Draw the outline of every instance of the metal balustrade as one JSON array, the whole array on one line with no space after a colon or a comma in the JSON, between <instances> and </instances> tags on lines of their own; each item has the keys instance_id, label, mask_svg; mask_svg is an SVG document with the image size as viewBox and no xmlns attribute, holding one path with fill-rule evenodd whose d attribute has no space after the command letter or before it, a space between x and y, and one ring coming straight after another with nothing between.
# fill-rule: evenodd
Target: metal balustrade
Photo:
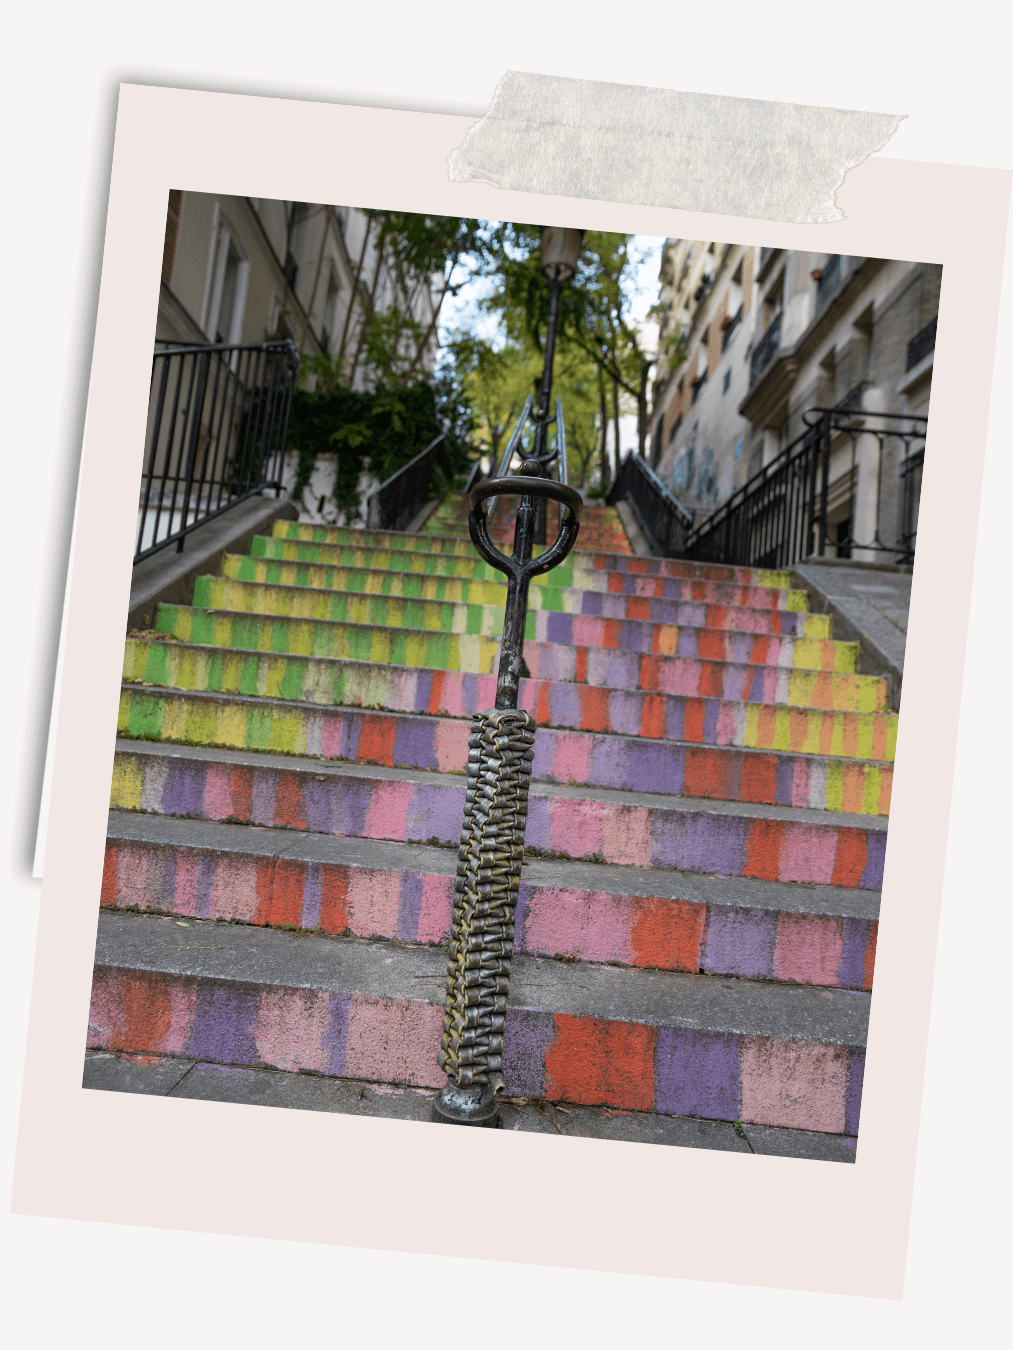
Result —
<instances>
[{"instance_id":1,"label":"metal balustrade","mask_svg":"<svg viewBox=\"0 0 1013 1350\"><path fill-rule=\"evenodd\" d=\"M251 496L270 488L280 493L290 407L299 361L298 350L290 340L253 345L157 343L153 361L134 559L135 563L173 544L182 552L188 533Z\"/></svg>"},{"instance_id":2,"label":"metal balustrade","mask_svg":"<svg viewBox=\"0 0 1013 1350\"><path fill-rule=\"evenodd\" d=\"M606 499L610 506L625 500L629 505L646 539L652 555L662 557L677 557L682 556L694 518L670 492L658 476L639 455L631 451L622 462L615 481Z\"/></svg>"}]
</instances>

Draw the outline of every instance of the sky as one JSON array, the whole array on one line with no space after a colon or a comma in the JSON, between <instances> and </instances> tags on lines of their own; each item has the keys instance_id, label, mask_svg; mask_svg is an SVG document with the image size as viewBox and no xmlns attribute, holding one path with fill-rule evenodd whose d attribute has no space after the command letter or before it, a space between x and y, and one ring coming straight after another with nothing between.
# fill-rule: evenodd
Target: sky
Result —
<instances>
[{"instance_id":1,"label":"sky","mask_svg":"<svg viewBox=\"0 0 1013 1350\"><path fill-rule=\"evenodd\" d=\"M496 342L499 336L496 317L482 314L478 302L492 288L489 280L477 280L465 284L456 296L447 296L441 314L441 332L445 333L457 328L470 329L490 341ZM631 299L631 318L640 321L644 320L648 310L657 299L659 288L659 272L663 239L651 236L634 235L632 253L645 252L645 259L638 269Z\"/></svg>"}]
</instances>

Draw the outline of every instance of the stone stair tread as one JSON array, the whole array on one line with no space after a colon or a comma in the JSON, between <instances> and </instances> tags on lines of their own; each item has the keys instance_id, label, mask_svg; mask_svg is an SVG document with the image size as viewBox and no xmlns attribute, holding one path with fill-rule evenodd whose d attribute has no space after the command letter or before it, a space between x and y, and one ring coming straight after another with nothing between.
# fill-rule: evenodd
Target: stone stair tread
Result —
<instances>
[{"instance_id":1,"label":"stone stair tread","mask_svg":"<svg viewBox=\"0 0 1013 1350\"><path fill-rule=\"evenodd\" d=\"M612 647L533 640L525 641L525 656L535 678L568 678L553 671L540 675L542 654L566 662L569 651L574 653L574 683L595 683L576 679L578 664L582 661L587 670L625 658L658 670L658 680L669 662L693 662L704 665L742 667L752 671L771 669L809 676L842 675L850 679L885 682L882 677L859 675L854 669L859 644L847 641L750 634L721 630L718 645L743 648L733 659L687 652L666 654L625 651ZM406 627L394 630L384 626L347 620L302 618L222 609L213 611L193 606L176 605L165 607L184 614L219 615L230 620L260 618L282 624L308 624L349 629L370 643L398 641L406 648L405 659L414 643L423 649L430 641L457 643L459 667L445 664L428 665L403 659L385 664L410 665L414 668L441 670L458 668L476 673L493 673L497 667L500 646L497 638ZM179 641L166 629L131 630L127 639ZM690 637L695 648L704 630L685 628L678 632L677 648L684 646L683 637ZM812 659L817 655L830 657L835 664L794 664L799 655ZM852 669L837 669L838 659ZM440 661L454 660L449 655L441 654ZM365 659L359 655L345 659Z\"/></svg>"},{"instance_id":2,"label":"stone stair tread","mask_svg":"<svg viewBox=\"0 0 1013 1350\"><path fill-rule=\"evenodd\" d=\"M155 696L181 696L199 701L220 702L259 709L266 706L304 711L310 709L342 715L370 716L379 719L398 719L416 721L470 722L471 713L433 713L369 706L315 704L302 700L207 690L193 690L178 686L124 680L121 685L121 692L149 692ZM659 739L663 746L689 750L735 751L751 756L790 755L805 753L761 747L707 742L664 737ZM545 725L544 730L572 736L593 736L640 744L655 743L642 735L615 731L591 731L585 729ZM892 767L892 761L828 754L806 756L832 763L880 768ZM794 705L767 704L743 701L762 708L789 708L793 711L833 713L838 710L799 708ZM605 686L591 686L605 694L630 692ZM661 695L661 697L692 697L702 702L731 700L713 700L706 696ZM873 716L878 714L837 713L842 716ZM336 658L343 665L357 664ZM524 684L521 680L522 696Z\"/></svg>"},{"instance_id":3,"label":"stone stair tread","mask_svg":"<svg viewBox=\"0 0 1013 1350\"><path fill-rule=\"evenodd\" d=\"M436 1089L397 1087L371 1081L265 1069L236 1069L192 1060L91 1051L86 1054L82 1086L86 1089L126 1092L194 1100L205 1100L429 1123ZM856 1155L856 1138L748 1124L735 1129L729 1122L621 1110L506 1099L501 1109L504 1129L580 1138L593 1138L853 1163Z\"/></svg>"},{"instance_id":4,"label":"stone stair tread","mask_svg":"<svg viewBox=\"0 0 1013 1350\"><path fill-rule=\"evenodd\" d=\"M530 796L543 796L679 812L751 818L831 827L852 828L886 835L887 819L866 815L763 803L745 803L715 799L680 797L665 794L537 782L531 782ZM147 742L118 738L117 753L233 764L287 773L411 783L462 790L462 775L319 760L308 760L265 752L182 746L167 742Z\"/></svg>"},{"instance_id":5,"label":"stone stair tread","mask_svg":"<svg viewBox=\"0 0 1013 1350\"><path fill-rule=\"evenodd\" d=\"M306 530L324 532L318 542L346 542L358 542L374 537L390 547L394 541L405 541L401 546L411 551L427 552L438 551L436 545L447 544L446 552L459 552L461 556L473 556L473 547L467 535L410 534L406 532L361 530L351 527L304 526ZM658 558L640 558L599 548L581 549L579 540L574 553L604 559L618 570L637 572L648 576L671 565L678 568L681 560ZM682 566L705 570L719 578L734 581L754 577L788 577L784 569L766 569L709 563L681 563ZM297 539L299 526L293 524L291 532L287 522L276 522L271 537ZM677 570L668 574L680 575ZM754 584L766 584L761 580Z\"/></svg>"},{"instance_id":6,"label":"stone stair tread","mask_svg":"<svg viewBox=\"0 0 1013 1350\"><path fill-rule=\"evenodd\" d=\"M206 576L197 579L193 607L171 607L218 613L228 611L255 615L343 621L339 609L384 607L384 624L401 628L407 606L410 619L416 607L427 607L442 631L477 631L500 636L503 616L500 604L481 601L416 598L348 590L320 588ZM554 621L569 619L653 628L703 628L760 635L821 639L831 638L831 617L798 610L762 609L689 600L638 600L649 611L649 618L607 613L611 600L632 601L638 598L580 591L586 605L580 609L559 609L530 605L528 616L528 637L545 640L538 630L545 627L549 640L568 642L580 639ZM281 609L260 607L235 610L235 599L244 595L255 596L262 606L285 606ZM362 616L361 622L379 622L378 618ZM561 628L558 638L552 631L554 626ZM401 620L390 617L401 612Z\"/></svg>"},{"instance_id":7,"label":"stone stair tread","mask_svg":"<svg viewBox=\"0 0 1013 1350\"><path fill-rule=\"evenodd\" d=\"M521 883L570 890L601 891L616 895L685 900L702 904L877 920L879 916L880 892L850 888L769 881L756 878L727 878L674 870L647 871L637 867L569 860L527 858L524 863ZM453 849L347 837L341 839L279 828L183 819L112 809L106 836L111 840L368 868L387 871L455 876L457 857Z\"/></svg>"},{"instance_id":8,"label":"stone stair tread","mask_svg":"<svg viewBox=\"0 0 1013 1350\"><path fill-rule=\"evenodd\" d=\"M277 986L443 1006L447 954L441 949L389 942L322 937L194 918L184 931L170 918L106 911L99 915L96 965L237 983ZM799 1041L864 1048L867 1036L869 996L856 991L819 989L715 976L693 976L671 971L650 971L515 955L508 1006L541 1013Z\"/></svg>"},{"instance_id":9,"label":"stone stair tread","mask_svg":"<svg viewBox=\"0 0 1013 1350\"><path fill-rule=\"evenodd\" d=\"M399 561L429 558L454 564L446 573L419 568L387 566L375 563L292 556L264 551L272 545L291 550L347 547L265 538L261 540L261 551L250 555L226 554L223 562L224 574L238 580L304 586L308 589L339 590L370 592L368 578L384 578L402 585L405 578L429 583L470 583L476 586L494 586L506 593L505 575L478 559L388 551L382 556ZM672 577L641 578L629 573L609 573L604 570L563 566L533 579L535 600L541 590L609 595L613 597L671 599L713 604L730 604L748 608L779 609L800 612L808 610L808 591L798 589L755 586ZM325 577L342 572L348 580L364 582L362 586L241 575L258 570L256 565L316 569ZM686 587L725 587L733 594L727 597L685 594ZM622 585L614 588L608 577L625 578ZM656 589L635 589L651 580ZM748 593L744 598L734 598L734 594Z\"/></svg>"},{"instance_id":10,"label":"stone stair tread","mask_svg":"<svg viewBox=\"0 0 1013 1350\"><path fill-rule=\"evenodd\" d=\"M681 694L539 679L521 681L518 706L532 713L540 726L579 734L624 735L658 744L728 745L771 753L791 753L840 759L844 762L892 763L892 732L896 731L897 715L889 710L862 712L695 694ZM172 670L151 671L168 678L147 681L125 671L121 687L250 700L271 705L309 707L335 712L371 711L392 716L430 716L464 720L494 704L495 676L444 671L440 689L434 688L423 668L394 666L335 657L211 648L203 644L172 643L171 652L193 652L206 659L212 650L274 662L305 663L308 688L285 690L285 676L275 682L279 693L255 692L238 687L221 689L192 688L177 671L178 684L171 682ZM700 716L700 740L687 734L687 718ZM787 734L790 742L779 747L761 742ZM853 753L846 752L845 731L857 738ZM733 731L733 739L721 742L716 739L722 727ZM803 742L791 745L791 730L804 730ZM823 748L823 727L832 741ZM709 740L703 728L712 722ZM821 744L810 745L814 734Z\"/></svg>"}]
</instances>

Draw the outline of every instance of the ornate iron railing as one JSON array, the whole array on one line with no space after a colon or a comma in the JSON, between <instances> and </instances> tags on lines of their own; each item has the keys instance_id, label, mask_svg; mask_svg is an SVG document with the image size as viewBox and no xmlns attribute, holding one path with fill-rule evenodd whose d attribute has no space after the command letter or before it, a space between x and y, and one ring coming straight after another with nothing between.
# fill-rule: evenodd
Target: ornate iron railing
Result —
<instances>
[{"instance_id":1,"label":"ornate iron railing","mask_svg":"<svg viewBox=\"0 0 1013 1350\"><path fill-rule=\"evenodd\" d=\"M828 545L828 494L835 483L844 480L848 486L847 518L854 522L858 479L857 448L859 436L872 436L877 441L876 524L871 540L856 539L853 523L847 543L850 554L859 549L885 555L894 562L909 563L914 557L926 418L900 414L870 413L858 419L839 409L812 408L804 413L805 430L769 464L761 469L718 510L694 528L685 542L685 558L746 566L784 568L813 555L826 557ZM888 447L896 460L897 514L896 544L885 543L879 531L884 527L884 462Z\"/></svg>"},{"instance_id":2,"label":"ornate iron railing","mask_svg":"<svg viewBox=\"0 0 1013 1350\"><path fill-rule=\"evenodd\" d=\"M300 356L294 343L287 340L256 345L158 343L154 352L134 558L135 563L174 543L180 552L190 531L267 487L280 492L290 406Z\"/></svg>"},{"instance_id":3,"label":"ornate iron railing","mask_svg":"<svg viewBox=\"0 0 1013 1350\"><path fill-rule=\"evenodd\" d=\"M677 557L682 556L694 518L670 492L658 476L639 455L631 451L622 462L615 481L606 499L611 506L624 499L629 505L647 541L652 554L661 557Z\"/></svg>"},{"instance_id":4,"label":"ornate iron railing","mask_svg":"<svg viewBox=\"0 0 1013 1350\"><path fill-rule=\"evenodd\" d=\"M367 529L403 530L432 497L431 485L434 471L439 465L449 475L445 446L445 434L441 432L425 449L387 479L367 498Z\"/></svg>"},{"instance_id":5,"label":"ornate iron railing","mask_svg":"<svg viewBox=\"0 0 1013 1350\"><path fill-rule=\"evenodd\" d=\"M488 1127L498 1124L498 1097L506 1085L503 1071L504 1023L508 997L536 726L534 716L517 708L521 678L527 675L522 652L530 581L563 561L577 540L582 503L580 495L566 484L566 452L561 400L556 399L556 446L548 448L546 407L537 421L536 452L524 456L518 476L508 472L531 408L529 400L496 473L474 487L470 495L469 534L481 558L506 576L507 584L494 709L473 713L467 763L468 776L451 923L442 1039L437 1061L448 1081L433 1104L433 1119L446 1124ZM511 554L500 553L489 532L489 505L502 495L519 496ZM535 558L536 504L540 499L559 503L559 530L555 541ZM551 479L553 459L557 461L558 482Z\"/></svg>"},{"instance_id":6,"label":"ornate iron railing","mask_svg":"<svg viewBox=\"0 0 1013 1350\"><path fill-rule=\"evenodd\" d=\"M921 329L908 344L906 358L906 372L910 371L934 349L936 337L937 318L933 318L931 322Z\"/></svg>"},{"instance_id":7,"label":"ornate iron railing","mask_svg":"<svg viewBox=\"0 0 1013 1350\"><path fill-rule=\"evenodd\" d=\"M750 385L755 384L763 372L773 359L776 352L780 348L781 333L782 311L779 311L766 330L751 355L750 372Z\"/></svg>"}]
</instances>

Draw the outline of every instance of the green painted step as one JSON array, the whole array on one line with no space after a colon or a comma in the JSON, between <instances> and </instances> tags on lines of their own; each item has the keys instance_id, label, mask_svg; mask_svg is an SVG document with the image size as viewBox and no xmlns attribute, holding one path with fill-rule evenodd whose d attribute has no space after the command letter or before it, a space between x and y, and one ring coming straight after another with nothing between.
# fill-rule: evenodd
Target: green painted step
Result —
<instances>
[{"instance_id":1,"label":"green painted step","mask_svg":"<svg viewBox=\"0 0 1013 1350\"><path fill-rule=\"evenodd\" d=\"M232 578L200 577L195 584L194 607L296 617L499 637L502 632L504 609L497 604L429 600L238 581ZM564 641L600 646L637 644L637 650L664 650L663 634L666 641L678 632L679 624L647 619L612 618L530 607L524 632L527 639ZM730 631L793 636L815 639L831 638L831 616L696 605L692 602L650 601L651 606L683 604L707 612L708 628ZM568 620L566 636L557 636L552 627ZM688 616L681 626L700 628L701 623ZM712 612L720 607L724 623Z\"/></svg>"}]
</instances>

